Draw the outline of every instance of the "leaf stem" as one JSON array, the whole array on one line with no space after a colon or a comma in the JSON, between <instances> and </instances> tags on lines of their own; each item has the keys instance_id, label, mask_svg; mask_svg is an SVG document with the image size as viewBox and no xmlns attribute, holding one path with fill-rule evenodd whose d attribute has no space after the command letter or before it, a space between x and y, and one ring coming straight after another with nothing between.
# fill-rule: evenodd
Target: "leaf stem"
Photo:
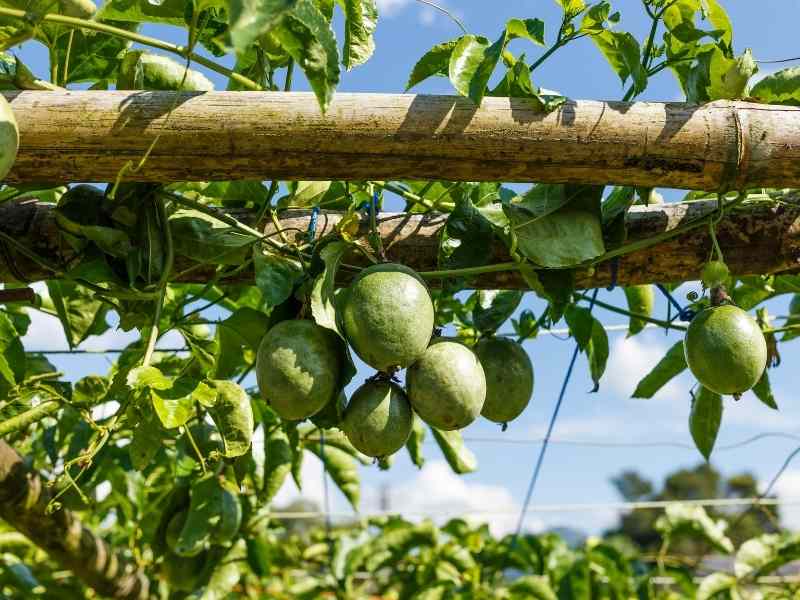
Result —
<instances>
[{"instance_id":1,"label":"leaf stem","mask_svg":"<svg viewBox=\"0 0 800 600\"><path fill-rule=\"evenodd\" d=\"M264 90L258 84L245 76L193 52L189 48L123 29L104 23L56 14L35 15L38 21L56 23L74 29L83 29L96 31L169 52L202 65L211 70L232 79L250 90L259 91ZM23 20L27 19L30 13L22 10L0 7L0 16L15 18Z\"/></svg>"},{"instance_id":2,"label":"leaf stem","mask_svg":"<svg viewBox=\"0 0 800 600\"><path fill-rule=\"evenodd\" d=\"M619 307L598 300L594 300L594 304L599 307L615 313L637 319L657 325L663 328L672 329L678 331L686 331L689 327L671 322L658 319L643 314L635 313ZM584 294L580 294L580 299L590 301L590 297Z\"/></svg>"},{"instance_id":3,"label":"leaf stem","mask_svg":"<svg viewBox=\"0 0 800 600\"><path fill-rule=\"evenodd\" d=\"M157 300L147 343L142 363L143 366L148 366L152 358L159 335L159 324L163 308L166 292L174 262L174 248L171 230L166 209L166 201L162 198L153 198L157 206L161 229L163 233L165 253L164 262L161 275L159 282L159 295Z\"/></svg>"},{"instance_id":4,"label":"leaf stem","mask_svg":"<svg viewBox=\"0 0 800 600\"><path fill-rule=\"evenodd\" d=\"M437 279L453 277L464 277L488 273L508 271L514 271L519 269L518 263L512 262L506 262L483 266L455 269L417 272L421 277L429 279Z\"/></svg>"}]
</instances>

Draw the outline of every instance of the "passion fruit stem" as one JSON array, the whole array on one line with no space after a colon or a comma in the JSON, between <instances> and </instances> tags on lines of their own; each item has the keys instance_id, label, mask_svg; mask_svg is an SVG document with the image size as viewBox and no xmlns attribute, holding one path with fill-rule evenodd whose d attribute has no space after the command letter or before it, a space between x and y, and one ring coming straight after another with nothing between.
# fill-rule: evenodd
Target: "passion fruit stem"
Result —
<instances>
[{"instance_id":1,"label":"passion fruit stem","mask_svg":"<svg viewBox=\"0 0 800 600\"><path fill-rule=\"evenodd\" d=\"M732 299L728 294L725 286L722 285L715 287L710 290L710 297L711 305L715 307L720 306L724 304L735 304Z\"/></svg>"}]
</instances>

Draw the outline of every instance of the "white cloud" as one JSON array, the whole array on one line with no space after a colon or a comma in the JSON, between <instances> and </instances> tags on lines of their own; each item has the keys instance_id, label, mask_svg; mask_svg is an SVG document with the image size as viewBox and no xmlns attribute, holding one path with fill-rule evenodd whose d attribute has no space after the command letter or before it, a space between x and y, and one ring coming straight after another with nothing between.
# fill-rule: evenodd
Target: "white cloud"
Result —
<instances>
[{"instance_id":1,"label":"white cloud","mask_svg":"<svg viewBox=\"0 0 800 600\"><path fill-rule=\"evenodd\" d=\"M436 19L436 15L435 10L429 7L426 7L420 11L419 16L419 21L421 25L428 26L432 26Z\"/></svg>"},{"instance_id":2,"label":"white cloud","mask_svg":"<svg viewBox=\"0 0 800 600\"><path fill-rule=\"evenodd\" d=\"M407 6L412 0L377 0L377 4L379 13L383 17L391 17L397 14Z\"/></svg>"},{"instance_id":3,"label":"white cloud","mask_svg":"<svg viewBox=\"0 0 800 600\"><path fill-rule=\"evenodd\" d=\"M800 470L794 469L785 471L776 484L774 490L777 494L779 498L786 500L795 500L800 498ZM793 504L791 505L784 505L780 507L782 523L789 529L795 531L800 530L800 505Z\"/></svg>"},{"instance_id":4,"label":"white cloud","mask_svg":"<svg viewBox=\"0 0 800 600\"><path fill-rule=\"evenodd\" d=\"M667 345L657 340L655 335L649 332L645 332L636 337L628 338L620 336L615 339L610 348L610 356L605 375L600 385L611 389L621 394L626 398L630 397L639 382L664 356L674 340ZM654 399L684 400L689 397L688 388L679 381L673 380L667 384L655 395Z\"/></svg>"}]
</instances>

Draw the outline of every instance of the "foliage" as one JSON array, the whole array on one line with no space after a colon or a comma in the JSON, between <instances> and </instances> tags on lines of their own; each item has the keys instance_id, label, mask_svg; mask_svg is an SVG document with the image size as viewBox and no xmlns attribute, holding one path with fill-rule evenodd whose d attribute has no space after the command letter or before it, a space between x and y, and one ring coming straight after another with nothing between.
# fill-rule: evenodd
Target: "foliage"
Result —
<instances>
[{"instance_id":1,"label":"foliage","mask_svg":"<svg viewBox=\"0 0 800 600\"><path fill-rule=\"evenodd\" d=\"M308 452L321 459L330 478L355 508L361 496L357 465L370 463L340 432L344 389L355 373L340 327L338 269L351 269L351 259L382 260L386 252L369 208L392 194L406 201L406 212L446 212L439 242L440 289L433 292L437 327L449 327L466 345L509 328L520 342L564 320L588 363L594 389L598 389L608 363L609 341L586 296L575 290L575 273L637 249L626 244L625 216L633 204L653 199L652 191L571 184L536 184L521 194L499 183L427 181L299 182L224 181L135 184L125 180L133 162L103 188L66 182L0 190L3 203L33 197L54 205L59 245L71 259L55 266L34 254L55 275L29 308L0 307L0 433L52 482L51 511L70 509L140 566L169 595L164 561L203 557L190 597L221 598L238 589L280 597L380 594L419 598L588 597L590 587L612 597L667 597L652 578L669 574L686 595L728 594L797 556L797 540L774 533L743 542L751 534L725 533L719 514L673 508L657 523L647 516L648 539L631 538L646 549L660 543L680 544L685 530L723 552L738 544L735 574L713 574L697 588L685 570L628 555L611 544L594 540L574 550L552 535L493 539L486 529L455 520L442 527L390 518L336 530L329 540L314 528L305 540L295 539L269 510L276 493L290 476L301 486L301 469ZM0 5L0 45L42 44L51 59L49 81L34 76L18 57L5 51L0 62L2 89L59 89L210 90L206 69L224 77L230 90L289 90L296 70L301 72L324 112L344 74L371 58L378 19L376 0L110 0L97 9L86 0L41 4L8 0ZM749 51L734 53L732 24L717 0L643 0L651 26L644 40L625 30L622 16L608 1L556 0L563 13L555 27L536 17L514 18L491 37L469 32L435 46L414 64L407 89L439 76L448 78L456 92L475 103L512 95L544 113L560 109L567 97L540 85L538 68L561 49L582 39L601 54L624 86L623 100L634 100L662 70L672 71L688 102L746 98L777 104L800 104L800 78L794 68L774 73L747 89L756 66ZM338 333L345 356L335 395L322 411L301 423L282 419L245 383L264 334L278 322L301 316ZM115 326L141 335L124 348L107 374L69 382L45 357L22 347L32 309L58 318L71 349ZM0 588L6 597L75 597L90 593L37 550L18 541L0 554ZM490 260L494 246L503 246L533 293L548 302L541 316L521 310L522 292L464 292ZM317 238L310 232L281 231L268 236L236 217L246 208L262 221L290 208L321 208L342 211L340 227ZM797 275L732 277L726 282L731 299L746 311L775 296L800 292ZM708 459L722 421L722 399L701 389L686 414L699 451ZM679 342L639 384L633 396L648 399L687 367ZM454 472L467 474L479 467L459 431L429 431ZM624 484L642 498L691 498L683 479L713 479L713 493L721 484L703 469L673 478L661 493L633 477ZM784 201L785 190L758 190L718 195L689 194L686 199L717 198L720 218L739 204ZM652 289L626 290L632 336L652 317ZM416 467L423 464L422 442L428 429L417 416L406 449ZM184 47L146 36L152 25L178 27L188 36ZM175 331L186 346L179 352L154 351L155 343ZM753 391L763 403L777 409L766 372ZM728 494L756 494L753 481L727 481ZM758 321L775 349L776 332L763 312ZM208 274L205 284L180 283L189 272ZM133 41L172 54L173 58L130 47ZM781 343L796 335L791 318ZM637 531L638 512L622 529ZM691 302L694 310L709 304L705 296ZM692 225L715 225L717 214ZM252 446L254 435L263 436L263 449ZM333 32L344 30L341 46Z\"/></svg>"}]
</instances>

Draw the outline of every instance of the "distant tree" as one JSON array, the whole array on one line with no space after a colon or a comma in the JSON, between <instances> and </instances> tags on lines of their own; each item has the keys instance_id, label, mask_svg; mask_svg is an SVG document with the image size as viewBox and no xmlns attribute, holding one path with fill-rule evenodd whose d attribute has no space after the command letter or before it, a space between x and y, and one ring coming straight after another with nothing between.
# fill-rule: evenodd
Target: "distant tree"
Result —
<instances>
[{"instance_id":1,"label":"distant tree","mask_svg":"<svg viewBox=\"0 0 800 600\"><path fill-rule=\"evenodd\" d=\"M660 489L656 489L653 483L634 470L626 470L610 480L625 501L694 500L709 498L746 498L759 496L756 479L749 473L742 473L726 478L711 465L704 463L690 469L682 469L668 475ZM774 506L755 507L707 508L708 514L717 519L725 519L729 524L728 535L737 546L743 541L761 534L779 531L779 509ZM657 551L661 543L661 537L654 526L662 511L647 509L632 511L622 514L616 527L605 533L610 536L620 536L630 540L643 551ZM700 540L687 538L674 541L671 552L697 557L708 553L708 547Z\"/></svg>"}]
</instances>

